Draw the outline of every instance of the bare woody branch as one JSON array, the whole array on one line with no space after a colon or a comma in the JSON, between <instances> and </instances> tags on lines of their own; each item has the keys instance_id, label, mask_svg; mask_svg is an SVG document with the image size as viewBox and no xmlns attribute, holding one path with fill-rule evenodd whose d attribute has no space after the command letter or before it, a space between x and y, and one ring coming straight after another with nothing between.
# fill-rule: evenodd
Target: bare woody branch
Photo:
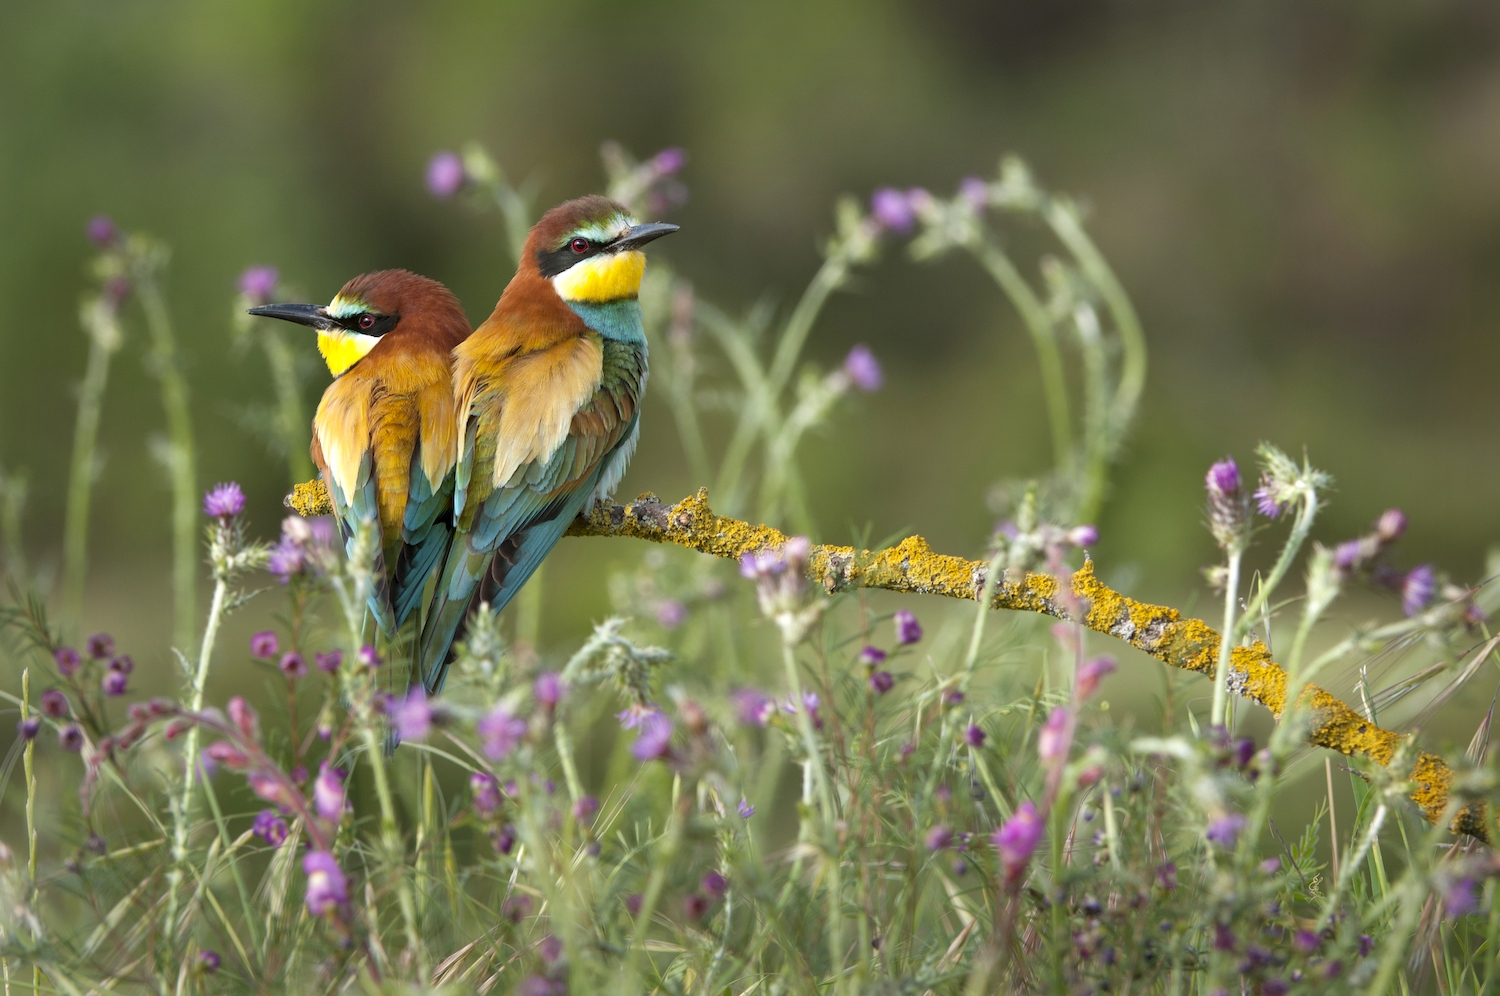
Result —
<instances>
[{"instance_id":1,"label":"bare woody branch","mask_svg":"<svg viewBox=\"0 0 1500 996\"><path fill-rule=\"evenodd\" d=\"M706 488L673 505L648 493L625 505L604 502L572 524L567 535L635 538L672 543L717 557L736 559L747 552L780 547L789 538L777 529L716 515L709 507ZM878 552L833 545L813 545L807 577L830 593L866 588L977 600L984 590L988 564L933 552L923 538L914 536ZM1072 576L1072 591L1088 608L1082 623L1093 631L1113 636L1173 667L1210 675L1216 666L1220 635L1215 629L1170 607L1138 602L1100 583L1089 560ZM1309 685L1302 695L1313 716L1309 743L1389 766L1405 738L1375 725L1326 690ZM1286 709L1287 676L1261 641L1233 649L1230 682L1233 691L1266 707L1278 720ZM1058 598L1060 581L1049 574L1028 573L1020 580L1003 579L996 585L993 607L1070 618ZM1409 775L1411 797L1431 822L1441 819L1448 806L1453 773L1440 756L1419 752ZM320 481L299 485L285 503L301 515L327 514L331 509ZM1483 812L1473 807L1461 810L1452 821L1453 831L1487 837Z\"/></svg>"}]
</instances>

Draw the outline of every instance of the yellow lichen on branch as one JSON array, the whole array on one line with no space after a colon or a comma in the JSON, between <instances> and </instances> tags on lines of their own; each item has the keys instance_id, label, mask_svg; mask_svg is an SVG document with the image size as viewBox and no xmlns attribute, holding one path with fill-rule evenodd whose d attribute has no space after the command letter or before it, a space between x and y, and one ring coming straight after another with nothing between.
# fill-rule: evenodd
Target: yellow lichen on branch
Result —
<instances>
[{"instance_id":1,"label":"yellow lichen on branch","mask_svg":"<svg viewBox=\"0 0 1500 996\"><path fill-rule=\"evenodd\" d=\"M648 493L625 505L605 501L572 524L566 535L634 538L672 543L721 558L737 559L747 552L780 547L789 538L777 529L716 515L710 510L706 488L672 506ZM923 538L914 535L885 550L871 551L833 545L812 546L807 577L830 593L866 588L976 600L983 594L988 564L933 552ZM1071 578L1072 593L1085 605L1085 627L1117 638L1169 665L1211 676L1216 666L1220 633L1199 619L1185 619L1172 607L1143 603L1115 591L1099 581L1089 560ZM1309 685L1302 694L1314 720L1308 742L1351 756L1363 756L1385 766L1393 760L1404 737L1373 724L1325 689ZM1278 719L1286 709L1287 676L1260 640L1231 651L1230 690L1263 705ZM1004 578L994 587L993 607L1069 618L1057 577L1029 572L1019 579ZM1440 819L1447 808L1452 772L1439 756L1421 752L1410 773L1411 797L1431 822ZM304 515L326 514L332 509L319 481L298 486L285 504ZM1465 809L1453 820L1453 830L1485 838L1485 821L1478 809Z\"/></svg>"}]
</instances>

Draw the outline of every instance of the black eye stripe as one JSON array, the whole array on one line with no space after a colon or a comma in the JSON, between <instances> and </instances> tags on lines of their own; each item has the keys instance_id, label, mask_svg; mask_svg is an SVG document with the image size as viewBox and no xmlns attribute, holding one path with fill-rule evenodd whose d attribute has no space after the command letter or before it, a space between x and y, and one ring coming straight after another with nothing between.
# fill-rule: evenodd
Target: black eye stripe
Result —
<instances>
[{"instance_id":1,"label":"black eye stripe","mask_svg":"<svg viewBox=\"0 0 1500 996\"><path fill-rule=\"evenodd\" d=\"M538 268L544 278L550 279L565 271L577 263L607 251L608 243L602 243L580 237L571 237L553 250L539 250L536 257ZM582 252L575 249L575 243L583 242L586 246Z\"/></svg>"},{"instance_id":2,"label":"black eye stripe","mask_svg":"<svg viewBox=\"0 0 1500 996\"><path fill-rule=\"evenodd\" d=\"M339 325L347 331L358 334L375 337L381 336L392 330L399 321L399 314L384 315L362 312L339 319ZM361 320L368 317L373 317L376 321L369 327L361 326Z\"/></svg>"}]
</instances>

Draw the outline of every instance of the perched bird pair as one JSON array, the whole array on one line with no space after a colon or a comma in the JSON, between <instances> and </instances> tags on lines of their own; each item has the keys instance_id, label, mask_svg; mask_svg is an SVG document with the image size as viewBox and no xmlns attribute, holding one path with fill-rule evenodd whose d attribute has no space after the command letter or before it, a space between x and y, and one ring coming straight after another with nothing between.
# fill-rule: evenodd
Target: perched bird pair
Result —
<instances>
[{"instance_id":1,"label":"perched bird pair","mask_svg":"<svg viewBox=\"0 0 1500 996\"><path fill-rule=\"evenodd\" d=\"M317 329L319 349L335 379L325 392L314 417L312 449L347 544L362 525L379 529L380 546L369 610L389 636L417 609L434 571L438 580L417 641L415 669L429 695L442 689L453 642L477 593L498 610L512 599L577 515L618 485L637 441L640 403L647 376L647 346L637 297L646 262L641 247L678 226L637 222L621 204L592 195L549 210L529 233L518 267L490 316L471 334L458 300L438 282L398 269L356 276L327 305L277 304L251 309L250 314L286 319Z\"/></svg>"}]
</instances>

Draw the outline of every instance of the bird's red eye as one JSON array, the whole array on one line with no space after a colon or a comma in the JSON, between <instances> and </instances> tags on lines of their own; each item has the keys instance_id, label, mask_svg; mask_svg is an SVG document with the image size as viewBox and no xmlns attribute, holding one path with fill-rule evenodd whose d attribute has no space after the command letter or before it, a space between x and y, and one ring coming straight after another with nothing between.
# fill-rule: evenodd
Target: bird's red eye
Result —
<instances>
[{"instance_id":1,"label":"bird's red eye","mask_svg":"<svg viewBox=\"0 0 1500 996\"><path fill-rule=\"evenodd\" d=\"M571 247L576 254L582 254L588 251L590 245L588 240L580 237L572 240Z\"/></svg>"},{"instance_id":2,"label":"bird's red eye","mask_svg":"<svg viewBox=\"0 0 1500 996\"><path fill-rule=\"evenodd\" d=\"M367 330L375 326L376 320L373 315L367 313L361 315L358 320L358 326L363 330Z\"/></svg>"}]
</instances>

